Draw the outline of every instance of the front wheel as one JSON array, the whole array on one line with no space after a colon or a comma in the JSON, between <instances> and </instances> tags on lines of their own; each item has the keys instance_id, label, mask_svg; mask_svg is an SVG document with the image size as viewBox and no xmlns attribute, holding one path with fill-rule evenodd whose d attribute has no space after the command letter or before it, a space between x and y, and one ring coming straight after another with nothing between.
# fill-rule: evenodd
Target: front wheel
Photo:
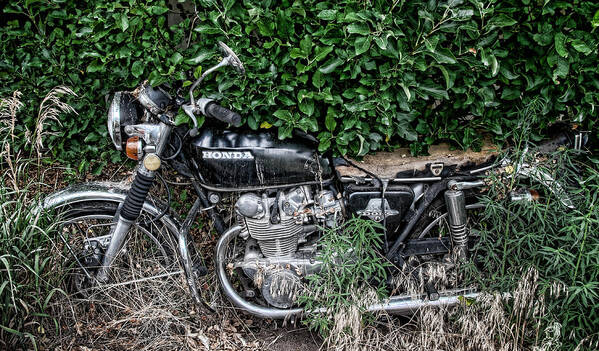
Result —
<instances>
[{"instance_id":1,"label":"front wheel","mask_svg":"<svg viewBox=\"0 0 599 351\"><path fill-rule=\"evenodd\" d=\"M168 231L162 224L153 222L148 214L143 212L129 230L125 244L112 265L110 278L107 283L100 283L95 279L95 275L102 262L104 253L110 240L110 232L119 203L104 201L79 202L59 209L55 213L58 222L60 239L58 243L60 265L63 269L66 291L70 293L90 297L99 293L110 298L119 298L135 292L144 283L181 273L174 255L177 246Z\"/></svg>"}]
</instances>

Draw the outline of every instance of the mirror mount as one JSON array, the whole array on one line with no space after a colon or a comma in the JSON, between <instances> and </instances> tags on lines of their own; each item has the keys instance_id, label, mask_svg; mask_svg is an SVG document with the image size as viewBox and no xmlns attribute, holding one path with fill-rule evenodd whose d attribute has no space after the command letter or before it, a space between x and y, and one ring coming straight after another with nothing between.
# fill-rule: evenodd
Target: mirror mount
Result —
<instances>
[{"instance_id":1,"label":"mirror mount","mask_svg":"<svg viewBox=\"0 0 599 351\"><path fill-rule=\"evenodd\" d=\"M194 83L191 87L189 92L191 105L195 108L195 102L193 92L197 87L204 79L208 75L224 66L232 66L238 73L242 74L246 73L244 67L241 61L237 56L227 45L220 41L218 43L220 49L224 56L222 60L216 65L210 68L203 73Z\"/></svg>"}]
</instances>

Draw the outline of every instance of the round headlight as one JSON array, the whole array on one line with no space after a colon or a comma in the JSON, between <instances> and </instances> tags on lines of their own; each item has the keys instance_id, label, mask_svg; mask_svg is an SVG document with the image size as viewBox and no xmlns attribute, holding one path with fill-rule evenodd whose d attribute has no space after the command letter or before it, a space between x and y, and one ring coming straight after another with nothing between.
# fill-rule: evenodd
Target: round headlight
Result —
<instances>
[{"instance_id":1,"label":"round headlight","mask_svg":"<svg viewBox=\"0 0 599 351\"><path fill-rule=\"evenodd\" d=\"M108 117L107 126L110 137L117 150L123 150L123 145L125 141L125 135L123 129L125 126L135 124L139 121L138 112L138 107L133 97L128 92L116 92L113 97L108 113Z\"/></svg>"}]
</instances>

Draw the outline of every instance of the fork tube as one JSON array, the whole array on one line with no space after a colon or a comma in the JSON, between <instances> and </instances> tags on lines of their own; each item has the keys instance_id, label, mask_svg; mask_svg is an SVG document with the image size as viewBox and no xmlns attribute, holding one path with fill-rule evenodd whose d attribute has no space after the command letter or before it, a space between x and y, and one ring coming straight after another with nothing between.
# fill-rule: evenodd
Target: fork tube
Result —
<instances>
[{"instance_id":1,"label":"fork tube","mask_svg":"<svg viewBox=\"0 0 599 351\"><path fill-rule=\"evenodd\" d=\"M153 184L156 174L145 167L142 162L138 170L134 180L122 206L116 215L116 224L111 227L110 242L103 258L102 265L97 272L96 279L101 282L105 282L109 280L110 267L121 250L127 237L127 234L132 224L138 219L150 189ZM156 153L159 157L168 141L172 127L165 124L161 123L162 130L158 144L156 146Z\"/></svg>"}]
</instances>

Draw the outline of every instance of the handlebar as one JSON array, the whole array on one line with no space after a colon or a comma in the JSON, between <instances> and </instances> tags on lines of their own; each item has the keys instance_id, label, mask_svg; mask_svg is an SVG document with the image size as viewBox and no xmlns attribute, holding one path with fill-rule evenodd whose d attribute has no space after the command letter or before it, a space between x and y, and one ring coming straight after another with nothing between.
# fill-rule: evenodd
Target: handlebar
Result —
<instances>
[{"instance_id":1,"label":"handlebar","mask_svg":"<svg viewBox=\"0 0 599 351\"><path fill-rule=\"evenodd\" d=\"M215 118L219 120L237 127L241 125L241 116L237 113L221 106L214 102L210 102L204 107L205 112L204 114L208 117Z\"/></svg>"},{"instance_id":2,"label":"handlebar","mask_svg":"<svg viewBox=\"0 0 599 351\"><path fill-rule=\"evenodd\" d=\"M202 98L197 100L197 104L195 107L191 104L185 104L181 106L185 113L192 119L194 126L190 131L190 136L195 137L198 132L198 123L195 114L200 113L208 117L214 118L237 127L241 125L241 116L237 113L219 105L211 99Z\"/></svg>"}]
</instances>

